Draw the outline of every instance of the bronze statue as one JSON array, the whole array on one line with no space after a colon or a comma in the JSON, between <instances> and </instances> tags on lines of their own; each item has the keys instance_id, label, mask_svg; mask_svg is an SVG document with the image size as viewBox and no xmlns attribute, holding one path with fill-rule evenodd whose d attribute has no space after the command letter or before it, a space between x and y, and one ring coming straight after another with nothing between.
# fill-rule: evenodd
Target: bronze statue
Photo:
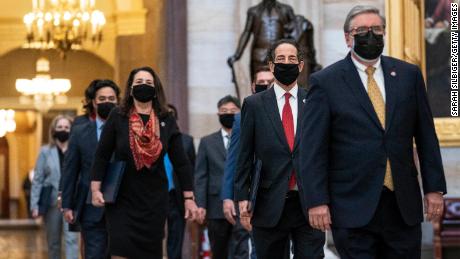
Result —
<instances>
[{"instance_id":1,"label":"bronze statue","mask_svg":"<svg viewBox=\"0 0 460 259\"><path fill-rule=\"evenodd\" d=\"M316 51L314 47L314 35L313 24L307 19L301 15L297 15L293 24L286 25L290 28L285 36L287 38L291 38L295 40L299 45L304 55L304 62L305 64L303 70L300 74L298 80L299 85L303 87L308 88L308 78L310 74L314 72L319 71L322 67L316 60Z\"/></svg>"},{"instance_id":2,"label":"bronze statue","mask_svg":"<svg viewBox=\"0 0 460 259\"><path fill-rule=\"evenodd\" d=\"M275 0L264 0L257 5L250 8L247 13L246 24L243 32L240 37L236 51L234 55L228 58L227 63L232 68L233 78L237 91L239 97L238 88L233 67L234 62L240 59L249 40L252 34L254 36L251 48L250 65L250 70L251 80L253 80L254 73L258 67L267 65L266 59L270 46L277 41L284 38L291 38L297 41L306 54L305 59L306 66L300 76L299 81L300 85L306 87L309 74L322 67L316 63L314 46L313 41L313 27L311 23L302 16L296 16L291 6L280 3Z\"/></svg>"},{"instance_id":3,"label":"bronze statue","mask_svg":"<svg viewBox=\"0 0 460 259\"><path fill-rule=\"evenodd\" d=\"M243 32L240 37L237 49L234 55L228 58L228 63L232 68L234 62L240 59L249 40L252 33L254 36L251 49L250 68L251 79L253 80L254 73L259 66L266 66L266 59L270 46L278 40L284 38L285 34L285 25L289 24L294 21L295 17L292 7L288 5L280 3L275 0L264 0L257 5L250 8L247 13L246 24Z\"/></svg>"}]
</instances>

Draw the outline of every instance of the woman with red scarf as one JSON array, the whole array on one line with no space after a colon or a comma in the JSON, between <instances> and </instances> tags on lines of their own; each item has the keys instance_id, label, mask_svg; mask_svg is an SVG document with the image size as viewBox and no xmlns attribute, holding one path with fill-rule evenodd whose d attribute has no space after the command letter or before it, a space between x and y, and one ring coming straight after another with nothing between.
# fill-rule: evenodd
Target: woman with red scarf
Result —
<instances>
[{"instance_id":1,"label":"woman with red scarf","mask_svg":"<svg viewBox=\"0 0 460 259\"><path fill-rule=\"evenodd\" d=\"M109 248L112 259L119 258L162 258L162 242L169 201L168 190L168 184L163 161L163 156L168 152L181 186L184 191L185 217L194 220L196 216L197 208L194 201L192 173L193 168L187 158L182 145L181 134L174 118L168 111L163 88L157 75L149 66L132 70L129 76L122 105L112 111L104 126L97 149L92 171L92 180L91 185L93 206L105 206L106 210L107 228L109 236ZM116 161L125 161L126 165L124 173L115 203L111 204L105 204L100 188L109 162L113 154Z\"/></svg>"}]
</instances>

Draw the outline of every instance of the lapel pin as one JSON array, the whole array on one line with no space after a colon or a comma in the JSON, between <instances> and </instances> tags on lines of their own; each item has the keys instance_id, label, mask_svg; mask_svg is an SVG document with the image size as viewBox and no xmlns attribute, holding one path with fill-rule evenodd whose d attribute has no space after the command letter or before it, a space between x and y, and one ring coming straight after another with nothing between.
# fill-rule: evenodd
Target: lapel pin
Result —
<instances>
[{"instance_id":1,"label":"lapel pin","mask_svg":"<svg viewBox=\"0 0 460 259\"><path fill-rule=\"evenodd\" d=\"M396 76L396 72L394 71L393 71L389 74L394 77Z\"/></svg>"},{"instance_id":2,"label":"lapel pin","mask_svg":"<svg viewBox=\"0 0 460 259\"><path fill-rule=\"evenodd\" d=\"M165 126L165 122L162 121L160 124L163 128Z\"/></svg>"},{"instance_id":3,"label":"lapel pin","mask_svg":"<svg viewBox=\"0 0 460 259\"><path fill-rule=\"evenodd\" d=\"M301 101L305 104L306 103L306 99L304 99Z\"/></svg>"}]
</instances>

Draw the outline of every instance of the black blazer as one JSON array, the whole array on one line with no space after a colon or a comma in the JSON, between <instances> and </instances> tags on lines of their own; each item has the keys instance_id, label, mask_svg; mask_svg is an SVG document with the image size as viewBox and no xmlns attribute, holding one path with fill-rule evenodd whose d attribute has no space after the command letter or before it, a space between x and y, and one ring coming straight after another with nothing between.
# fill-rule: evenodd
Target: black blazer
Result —
<instances>
[{"instance_id":1,"label":"black blazer","mask_svg":"<svg viewBox=\"0 0 460 259\"><path fill-rule=\"evenodd\" d=\"M114 108L110 114L105 124L95 156L96 158L92 167L92 180L97 181L102 181L104 177L108 163L113 153L115 154L115 159L125 161L128 165L131 164L134 168L134 160L129 142L129 121L128 117L122 114L119 108ZM171 113L159 118L160 128L160 139L162 143L163 149L158 161L163 161L165 153L168 153L172 163L175 172L179 180L179 183L183 191L193 191L193 185L192 175L193 169L184 151L182 140L182 135L179 130L175 120ZM164 163L162 162L151 168L154 170L160 170L162 176L167 184L167 180L164 168Z\"/></svg>"},{"instance_id":2,"label":"black blazer","mask_svg":"<svg viewBox=\"0 0 460 259\"><path fill-rule=\"evenodd\" d=\"M306 190L306 199L308 208L328 203L331 210L333 225L346 228L354 228L366 225L374 215L382 190L387 159L390 161L396 197L403 219L409 226L419 223L423 220L422 199L414 160L413 145L415 140L421 165L421 176L424 192L446 192L446 186L439 146L421 72L416 66L393 58L382 56L381 63L383 70L386 94L386 124L384 129L380 123L350 55L346 58L311 76L310 81L310 88L303 114L305 118L302 127L302 140L300 154L302 180Z\"/></svg>"},{"instance_id":3,"label":"black blazer","mask_svg":"<svg viewBox=\"0 0 460 259\"><path fill-rule=\"evenodd\" d=\"M262 165L260 172L260 182L256 198L257 202L253 210L253 215L252 222L254 226L261 227L274 227L280 219L284 206L286 194L288 191L288 182L293 168L296 173L296 177L300 179L298 163L299 156L300 128L302 117L302 108L306 94L305 90L299 87L298 94L298 109L297 128L293 151L291 152L287 142L278 109L275 93L273 88L263 92L247 97L244 102L241 114L241 126L240 149L235 177L235 198L237 201L246 200L250 200L249 193L250 187L253 186L252 180L257 179L257 177L251 177L251 172L253 172L254 158L260 160ZM303 194L304 185L298 184L302 204L305 205L305 200Z\"/></svg>"},{"instance_id":4,"label":"black blazer","mask_svg":"<svg viewBox=\"0 0 460 259\"><path fill-rule=\"evenodd\" d=\"M101 220L104 210L103 208L98 208L86 203L87 196L90 190L90 171L95 155L95 148L98 142L97 137L96 122L88 120L73 127L71 133L67 153L66 151L64 162L64 169L61 178L62 200L62 208L73 209L78 221L82 220L96 222Z\"/></svg>"},{"instance_id":5,"label":"black blazer","mask_svg":"<svg viewBox=\"0 0 460 259\"><path fill-rule=\"evenodd\" d=\"M195 189L196 201L198 206L207 209L206 217L209 219L221 219L225 218L223 214L223 206L222 201L220 198L220 193L222 186L225 162L227 154L222 136L221 130L216 132L202 138L199 145L195 170Z\"/></svg>"}]
</instances>

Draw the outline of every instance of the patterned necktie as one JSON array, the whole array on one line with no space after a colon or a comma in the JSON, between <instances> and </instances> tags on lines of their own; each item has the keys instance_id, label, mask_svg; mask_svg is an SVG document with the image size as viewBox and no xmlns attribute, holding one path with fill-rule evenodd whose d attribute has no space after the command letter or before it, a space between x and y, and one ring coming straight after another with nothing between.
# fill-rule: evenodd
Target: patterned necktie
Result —
<instances>
[{"instance_id":1,"label":"patterned necktie","mask_svg":"<svg viewBox=\"0 0 460 259\"><path fill-rule=\"evenodd\" d=\"M385 103L380 90L373 76L376 68L372 67L367 67L365 71L368 76L368 81L367 85L368 89L368 95L373 105L374 109L381 124L384 129L385 127ZM387 159L385 176L384 181L384 185L393 192L394 188L391 170L390 163L389 159Z\"/></svg>"},{"instance_id":2,"label":"patterned necktie","mask_svg":"<svg viewBox=\"0 0 460 259\"><path fill-rule=\"evenodd\" d=\"M291 96L293 96L288 92L287 91L284 95L285 99L285 103L282 112L282 122L286 138L291 152L293 151L294 143L294 129L293 116L291 106L289 101ZM289 182L289 189L291 190L295 189L296 183L295 174L293 169Z\"/></svg>"}]
</instances>

